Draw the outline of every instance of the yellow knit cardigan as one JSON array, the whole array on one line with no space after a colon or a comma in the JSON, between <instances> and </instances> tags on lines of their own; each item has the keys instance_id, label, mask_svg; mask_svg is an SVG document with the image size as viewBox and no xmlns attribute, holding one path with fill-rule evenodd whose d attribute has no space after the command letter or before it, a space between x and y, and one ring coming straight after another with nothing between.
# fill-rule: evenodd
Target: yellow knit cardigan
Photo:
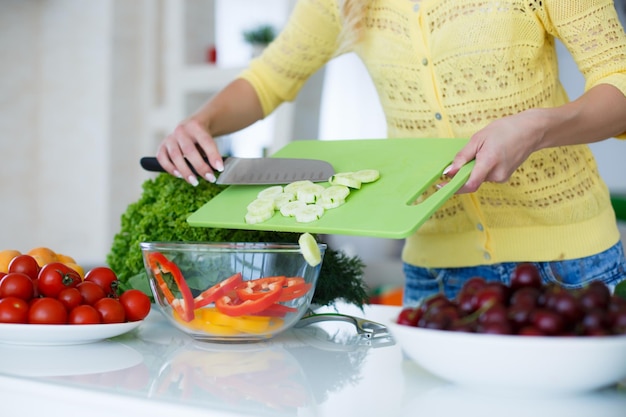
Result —
<instances>
[{"instance_id":1,"label":"yellow knit cardigan","mask_svg":"<svg viewBox=\"0 0 626 417\"><path fill-rule=\"evenodd\" d=\"M559 81L555 39L559 38L569 50L586 80L586 89L601 83L612 84L626 94L626 38L611 0L371 0L366 15L360 22L364 36L351 50L362 59L374 82L386 117L388 137L469 137L492 120L531 108L559 106L569 99ZM618 242L619 234L607 187L600 177L593 155L586 145L544 149L533 153L506 184L484 183L476 193L453 197L407 240L402 256L405 262L426 267L453 267L526 260L541 261L572 259L599 253ZM283 102L292 100L309 77L338 53L341 22L337 0L299 0L289 22L279 37L241 76L251 82L260 99L266 115Z\"/></svg>"}]
</instances>

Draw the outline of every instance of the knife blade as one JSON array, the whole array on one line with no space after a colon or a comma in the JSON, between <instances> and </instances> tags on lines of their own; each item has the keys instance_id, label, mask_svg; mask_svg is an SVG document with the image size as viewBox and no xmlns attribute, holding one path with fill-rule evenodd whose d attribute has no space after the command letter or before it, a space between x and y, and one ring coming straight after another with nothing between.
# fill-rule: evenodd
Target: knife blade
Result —
<instances>
[{"instance_id":1,"label":"knife blade","mask_svg":"<svg viewBox=\"0 0 626 417\"><path fill-rule=\"evenodd\" d=\"M327 181L335 172L333 166L326 161L317 159L297 158L245 158L228 156L224 158L224 170L218 175L216 183L222 185L249 185L272 184L287 184L291 182L302 180L309 180L313 182L320 182ZM141 166L146 170L154 172L165 172L155 157L143 157L140 161ZM194 174L198 175L194 169L190 166Z\"/></svg>"}]
</instances>

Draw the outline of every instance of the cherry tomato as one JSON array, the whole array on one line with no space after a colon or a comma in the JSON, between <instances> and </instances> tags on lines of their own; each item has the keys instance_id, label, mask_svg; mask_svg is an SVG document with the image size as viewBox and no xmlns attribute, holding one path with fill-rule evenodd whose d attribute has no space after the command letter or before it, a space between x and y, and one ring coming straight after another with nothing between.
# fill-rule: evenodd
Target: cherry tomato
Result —
<instances>
[{"instance_id":1,"label":"cherry tomato","mask_svg":"<svg viewBox=\"0 0 626 417\"><path fill-rule=\"evenodd\" d=\"M85 282L86 281L94 282L104 289L106 296L110 297L117 296L118 287L119 283L118 278L114 271L107 267L95 267L87 272L84 278Z\"/></svg>"},{"instance_id":2,"label":"cherry tomato","mask_svg":"<svg viewBox=\"0 0 626 417\"><path fill-rule=\"evenodd\" d=\"M135 289L131 289L122 293L119 300L123 307L125 312L126 318L129 321L139 321L144 319L149 314L151 307L151 302L149 297L142 291Z\"/></svg>"},{"instance_id":3,"label":"cherry tomato","mask_svg":"<svg viewBox=\"0 0 626 417\"><path fill-rule=\"evenodd\" d=\"M32 324L67 324L68 313L63 303L55 298L45 297L36 299L31 303L28 315L28 322Z\"/></svg>"},{"instance_id":4,"label":"cherry tomato","mask_svg":"<svg viewBox=\"0 0 626 417\"><path fill-rule=\"evenodd\" d=\"M102 323L108 324L109 323L122 323L126 320L124 307L122 305L117 299L111 298L102 298L95 303L94 307L99 313L102 319Z\"/></svg>"},{"instance_id":5,"label":"cherry tomato","mask_svg":"<svg viewBox=\"0 0 626 417\"><path fill-rule=\"evenodd\" d=\"M83 299L83 304L93 305L99 300L106 297L105 290L99 285L94 282L90 281L84 281L80 283L76 287L80 293Z\"/></svg>"},{"instance_id":6,"label":"cherry tomato","mask_svg":"<svg viewBox=\"0 0 626 417\"><path fill-rule=\"evenodd\" d=\"M26 254L22 254L17 256L10 261L8 268L8 272L19 272L24 274L28 276L33 280L37 279L40 269L39 265L34 257Z\"/></svg>"},{"instance_id":7,"label":"cherry tomato","mask_svg":"<svg viewBox=\"0 0 626 417\"><path fill-rule=\"evenodd\" d=\"M27 301L16 297L0 298L0 323L15 323L24 324L28 322L29 305Z\"/></svg>"},{"instance_id":8,"label":"cherry tomato","mask_svg":"<svg viewBox=\"0 0 626 417\"><path fill-rule=\"evenodd\" d=\"M32 299L35 291L32 279L26 274L19 272L10 272L0 280L0 298L12 296L28 301Z\"/></svg>"},{"instance_id":9,"label":"cherry tomato","mask_svg":"<svg viewBox=\"0 0 626 417\"><path fill-rule=\"evenodd\" d=\"M68 319L68 324L100 324L102 321L101 317L99 313L92 305L83 304L76 307L70 311Z\"/></svg>"},{"instance_id":10,"label":"cherry tomato","mask_svg":"<svg viewBox=\"0 0 626 417\"><path fill-rule=\"evenodd\" d=\"M82 281L78 273L64 264L59 262L53 262L43 266L40 271L38 278L37 287L39 294L48 297L56 298L63 289L75 287Z\"/></svg>"},{"instance_id":11,"label":"cherry tomato","mask_svg":"<svg viewBox=\"0 0 626 417\"><path fill-rule=\"evenodd\" d=\"M68 312L75 308L83 303L83 298L80 292L77 288L66 288L61 291L58 296L57 299L63 303L68 311Z\"/></svg>"}]
</instances>

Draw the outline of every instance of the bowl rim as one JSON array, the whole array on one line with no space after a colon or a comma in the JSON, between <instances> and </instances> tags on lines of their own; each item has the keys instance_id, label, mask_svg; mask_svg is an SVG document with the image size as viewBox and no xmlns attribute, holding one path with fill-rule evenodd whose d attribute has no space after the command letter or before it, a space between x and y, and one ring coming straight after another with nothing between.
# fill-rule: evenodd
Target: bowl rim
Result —
<instances>
[{"instance_id":1,"label":"bowl rim","mask_svg":"<svg viewBox=\"0 0 626 417\"><path fill-rule=\"evenodd\" d=\"M194 252L231 252L235 251L240 252L273 252L298 253L302 251L298 243L284 242L238 242L234 241L218 242L194 241L145 241L140 243L140 248L144 251L156 250L163 251ZM327 248L327 243L317 243L319 250L323 253Z\"/></svg>"},{"instance_id":2,"label":"bowl rim","mask_svg":"<svg viewBox=\"0 0 626 417\"><path fill-rule=\"evenodd\" d=\"M392 332L402 331L406 333L413 332L435 338L448 338L453 337L467 342L484 341L491 341L495 343L512 343L517 345L521 342L525 344L555 344L553 345L565 344L570 347L575 343L581 345L587 344L608 343L613 343L623 345L626 343L626 334L616 334L600 336L525 336L513 334L487 334L483 333L433 329L425 328L397 323L392 319L386 323Z\"/></svg>"}]
</instances>

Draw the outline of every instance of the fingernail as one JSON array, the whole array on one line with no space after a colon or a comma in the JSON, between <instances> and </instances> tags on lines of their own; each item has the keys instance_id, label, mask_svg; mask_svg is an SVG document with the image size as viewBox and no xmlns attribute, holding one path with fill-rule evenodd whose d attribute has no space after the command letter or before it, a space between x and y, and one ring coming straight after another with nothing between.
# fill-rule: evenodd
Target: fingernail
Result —
<instances>
[{"instance_id":1,"label":"fingernail","mask_svg":"<svg viewBox=\"0 0 626 417\"><path fill-rule=\"evenodd\" d=\"M195 185L196 187L199 183L196 177L192 175L188 177L188 182L195 187Z\"/></svg>"},{"instance_id":2,"label":"fingernail","mask_svg":"<svg viewBox=\"0 0 626 417\"><path fill-rule=\"evenodd\" d=\"M220 172L222 172L224 168L223 161L218 161L216 164L215 169Z\"/></svg>"},{"instance_id":3,"label":"fingernail","mask_svg":"<svg viewBox=\"0 0 626 417\"><path fill-rule=\"evenodd\" d=\"M180 172L176 170L174 170L174 175L179 178L182 178L182 176Z\"/></svg>"},{"instance_id":4,"label":"fingernail","mask_svg":"<svg viewBox=\"0 0 626 417\"><path fill-rule=\"evenodd\" d=\"M446 167L443 171L443 175L447 175L451 169L452 168L452 164L450 164L450 165Z\"/></svg>"},{"instance_id":5,"label":"fingernail","mask_svg":"<svg viewBox=\"0 0 626 417\"><path fill-rule=\"evenodd\" d=\"M216 180L216 178L213 173L207 173L205 176L206 180L212 183L214 183Z\"/></svg>"}]
</instances>

